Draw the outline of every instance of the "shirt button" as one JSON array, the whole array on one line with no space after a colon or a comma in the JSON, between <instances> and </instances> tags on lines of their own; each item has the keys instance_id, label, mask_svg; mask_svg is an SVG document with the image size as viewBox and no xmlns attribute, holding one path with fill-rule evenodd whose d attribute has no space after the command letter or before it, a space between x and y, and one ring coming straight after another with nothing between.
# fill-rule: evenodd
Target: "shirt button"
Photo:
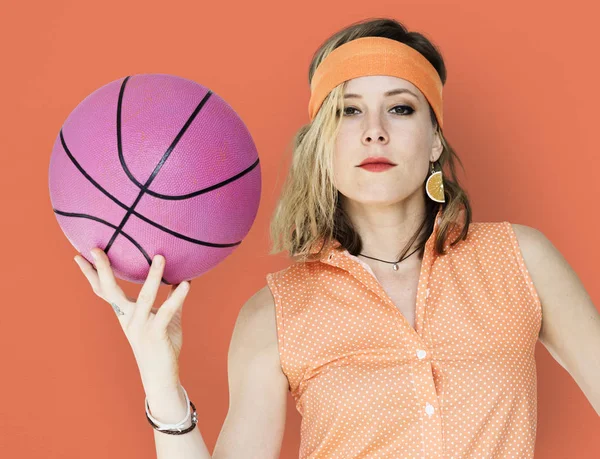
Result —
<instances>
[{"instance_id":1,"label":"shirt button","mask_svg":"<svg viewBox=\"0 0 600 459\"><path fill-rule=\"evenodd\" d=\"M427 354L425 350L417 350L417 352L416 354L419 359L421 359L425 358L426 354Z\"/></svg>"},{"instance_id":2,"label":"shirt button","mask_svg":"<svg viewBox=\"0 0 600 459\"><path fill-rule=\"evenodd\" d=\"M329 254L328 259L329 260L331 260L333 256L333 254Z\"/></svg>"},{"instance_id":3,"label":"shirt button","mask_svg":"<svg viewBox=\"0 0 600 459\"><path fill-rule=\"evenodd\" d=\"M427 402L425 410L426 412L429 416L433 415L435 410L433 406Z\"/></svg>"}]
</instances>

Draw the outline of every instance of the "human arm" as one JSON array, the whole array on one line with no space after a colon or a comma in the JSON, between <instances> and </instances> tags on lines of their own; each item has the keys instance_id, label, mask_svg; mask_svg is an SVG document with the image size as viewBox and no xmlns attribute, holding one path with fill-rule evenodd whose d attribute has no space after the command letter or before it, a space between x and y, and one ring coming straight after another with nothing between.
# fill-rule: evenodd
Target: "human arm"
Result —
<instances>
[{"instance_id":1,"label":"human arm","mask_svg":"<svg viewBox=\"0 0 600 459\"><path fill-rule=\"evenodd\" d=\"M277 344L274 299L268 286L264 286L247 301L239 312L231 339L228 357L229 409L213 452L213 459L278 459L285 427L288 381L281 368Z\"/></svg>"},{"instance_id":2,"label":"human arm","mask_svg":"<svg viewBox=\"0 0 600 459\"><path fill-rule=\"evenodd\" d=\"M572 376L595 410L600 416L600 314L592 302L581 281L577 275L554 245L539 230L524 225L512 224L526 265L542 304L542 326L539 339L556 361Z\"/></svg>"},{"instance_id":3,"label":"human arm","mask_svg":"<svg viewBox=\"0 0 600 459\"><path fill-rule=\"evenodd\" d=\"M246 301L240 310L233 330L228 355L229 409L214 448L210 457L198 428L184 435L178 436L166 435L155 431L154 436L159 459L203 459L209 457L213 459L278 459L285 427L288 381L281 369L277 345L274 302L269 289L265 286ZM184 394L162 394L155 405L159 411L155 413L150 394L148 399L153 415L166 424L176 422L185 417L186 407ZM198 416L202 416L199 409Z\"/></svg>"},{"instance_id":4,"label":"human arm","mask_svg":"<svg viewBox=\"0 0 600 459\"><path fill-rule=\"evenodd\" d=\"M229 411L212 456L209 452L198 428L181 435L171 435L155 430L154 436L158 459L190 459L277 458L281 443L285 420L287 381L279 365L273 296L266 285L248 300L241 308L233 331L228 360L230 403ZM184 418L187 410L187 404L179 383L178 368L178 357L182 346L181 311L187 292L185 285L175 286L161 308L153 308L165 264L153 262L148 276L136 300L127 297L117 283L108 258L102 250L93 250L97 258L95 267L81 256L77 256L76 260L97 296L111 304L134 352L148 400L148 405L153 417L163 424L173 424ZM199 406L198 415L203 416Z\"/></svg>"}]
</instances>

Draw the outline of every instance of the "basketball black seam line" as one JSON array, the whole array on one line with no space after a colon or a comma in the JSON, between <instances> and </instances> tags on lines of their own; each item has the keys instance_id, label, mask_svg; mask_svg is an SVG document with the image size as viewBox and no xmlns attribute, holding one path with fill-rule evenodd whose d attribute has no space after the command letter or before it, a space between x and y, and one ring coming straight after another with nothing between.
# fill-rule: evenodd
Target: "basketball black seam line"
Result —
<instances>
[{"instance_id":1,"label":"basketball black seam line","mask_svg":"<svg viewBox=\"0 0 600 459\"><path fill-rule=\"evenodd\" d=\"M109 250L116 237L121 232L124 225L129 217L132 213L139 218L156 227L174 236L190 242L215 247L226 247L235 245L239 245L241 241L230 244L220 244L208 243L191 238L175 232L156 223L133 210L145 192L146 193L164 199L185 199L191 197L210 191L233 181L251 171L259 162L258 157L255 163L245 170L226 180L220 183L196 192L180 196L168 196L152 192L146 188L151 183L170 154L189 126L193 121L208 98L212 94L212 90L208 92L184 125L159 163L155 168L151 176L145 185L141 185L130 172L126 164L122 153L121 132L121 117L122 99L126 83L131 76L127 76L121 86L117 114L117 124L118 136L119 156L122 166L128 177L136 186L141 187L141 191L133 205L129 207L120 202L93 180L83 169L69 152L61 129L61 139L63 146L69 157L84 176L96 187L115 202L127 211L122 221L105 249L105 253ZM72 214L72 216L77 215L88 215L86 214ZM88 218L96 218L89 215Z\"/></svg>"},{"instance_id":2,"label":"basketball black seam line","mask_svg":"<svg viewBox=\"0 0 600 459\"><path fill-rule=\"evenodd\" d=\"M241 241L230 243L219 244L198 240L176 232L153 221L147 217L132 209L132 214L149 224L163 231L176 237L192 243L212 247L222 248L229 247L241 244ZM61 129L60 136L62 145L65 152L71 161L75 166L90 183L119 206L125 210L131 209L127 205L123 203L106 190L91 177L75 159L65 142L63 134ZM54 212L64 212L54 208ZM82 215L90 215L88 214L79 214Z\"/></svg>"},{"instance_id":3,"label":"basketball black seam line","mask_svg":"<svg viewBox=\"0 0 600 459\"><path fill-rule=\"evenodd\" d=\"M54 210L54 212L64 216L71 217L84 218L93 220L108 226L114 229L118 228L117 226L97 217L91 215L85 214L64 212L58 210ZM135 239L125 232L121 230L121 234L127 238L142 254L150 266L152 260L143 248ZM162 277L161 276L161 280L168 285L172 285Z\"/></svg>"},{"instance_id":4,"label":"basketball black seam line","mask_svg":"<svg viewBox=\"0 0 600 459\"><path fill-rule=\"evenodd\" d=\"M171 143L171 144L161 158L148 179L141 189L135 201L126 212L120 224L113 234L104 250L107 254L112 245L131 215L131 211L135 208L158 173L183 135L194 120L199 112L213 92L209 90L204 96ZM124 166L122 150L122 138L121 131L122 117L121 117L123 98L126 86L131 76L127 76L122 83L119 93L117 105L116 121L118 153L121 161L121 165ZM128 175L128 171L124 172Z\"/></svg>"},{"instance_id":5,"label":"basketball black seam line","mask_svg":"<svg viewBox=\"0 0 600 459\"><path fill-rule=\"evenodd\" d=\"M154 222L135 211L135 207L145 193L166 199L183 199L201 194L210 191L226 184L244 175L255 167L259 162L259 158L247 169L223 182L187 195L176 197L168 197L150 192L147 188L152 182L187 129L191 124L212 93L212 90L208 91L173 141L153 171L146 184L142 185L133 177L127 167L122 153L121 132L121 116L122 100L126 84L130 76L124 79L120 89L117 111L117 134L119 158L127 176L140 189L140 193L131 207L126 206L105 190L91 178L77 162L68 149L61 128L60 135L63 148L71 160L86 179L117 204L126 210L126 213L104 250L107 254L118 234L125 234L122 229L131 214L168 233L187 241L214 247L227 247L240 244L240 242L229 244L220 244L208 243L190 238L175 232ZM54 212L67 216L90 219L107 224L115 229L115 226L96 217L85 214L67 213L54 208ZM141 251L149 264L151 264L151 260L138 242L130 236L125 236ZM163 278L164 283L169 283Z\"/></svg>"},{"instance_id":6,"label":"basketball black seam line","mask_svg":"<svg viewBox=\"0 0 600 459\"><path fill-rule=\"evenodd\" d=\"M173 141L171 145L153 172L146 184L142 184L133 176L126 163L124 156L122 147L121 124L121 118L122 98L126 82L129 77L127 77L122 84L117 109L117 143L119 159L125 173L132 183L149 195L166 200L181 200L188 199L213 190L226 185L231 182L234 181L253 170L259 163L259 158L251 165L237 174L209 187L184 195L164 195L148 189L148 185L154 180L155 176L189 126L193 121L202 107L213 93L209 90Z\"/></svg>"}]
</instances>

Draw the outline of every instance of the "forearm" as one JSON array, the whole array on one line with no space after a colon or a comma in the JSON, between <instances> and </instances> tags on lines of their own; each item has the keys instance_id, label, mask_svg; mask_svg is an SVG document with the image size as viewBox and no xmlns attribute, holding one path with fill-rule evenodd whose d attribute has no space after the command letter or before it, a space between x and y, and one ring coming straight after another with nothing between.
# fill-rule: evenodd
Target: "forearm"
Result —
<instances>
[{"instance_id":1,"label":"forearm","mask_svg":"<svg viewBox=\"0 0 600 459\"><path fill-rule=\"evenodd\" d=\"M157 455L157 459L211 459L211 455L208 450L198 427L196 426L193 430L181 435L173 435L154 430L154 436ZM183 392L180 388L171 392L164 392L157 396L148 395L148 405L152 416L162 423L173 424L182 420L185 416L187 411L186 400ZM192 425L191 420L188 421L184 429ZM153 428L149 424L148 428Z\"/></svg>"}]
</instances>

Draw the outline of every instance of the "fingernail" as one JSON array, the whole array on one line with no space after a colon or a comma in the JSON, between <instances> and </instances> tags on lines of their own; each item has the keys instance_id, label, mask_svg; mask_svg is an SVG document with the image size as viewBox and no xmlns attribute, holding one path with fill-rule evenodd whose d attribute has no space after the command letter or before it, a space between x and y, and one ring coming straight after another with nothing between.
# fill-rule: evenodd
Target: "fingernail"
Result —
<instances>
[{"instance_id":1,"label":"fingernail","mask_svg":"<svg viewBox=\"0 0 600 459\"><path fill-rule=\"evenodd\" d=\"M90 253L93 259L96 260L97 258L95 253L92 249L90 252Z\"/></svg>"}]
</instances>

